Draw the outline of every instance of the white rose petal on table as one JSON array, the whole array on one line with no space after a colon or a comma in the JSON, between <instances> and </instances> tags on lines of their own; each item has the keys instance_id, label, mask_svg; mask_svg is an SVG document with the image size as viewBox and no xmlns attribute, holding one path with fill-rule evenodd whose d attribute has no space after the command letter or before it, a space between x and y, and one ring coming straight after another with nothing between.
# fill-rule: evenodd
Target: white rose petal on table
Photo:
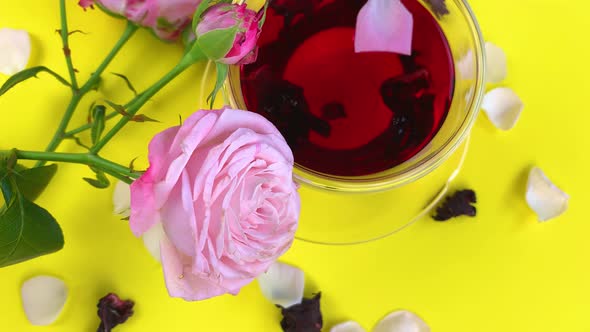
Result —
<instances>
[{"instance_id":1,"label":"white rose petal on table","mask_svg":"<svg viewBox=\"0 0 590 332\"><path fill-rule=\"evenodd\" d=\"M506 79L507 75L507 59L506 55L502 49L494 44L490 42L486 42L485 46L486 56L486 82L496 84L501 82Z\"/></svg>"},{"instance_id":2,"label":"white rose petal on table","mask_svg":"<svg viewBox=\"0 0 590 332\"><path fill-rule=\"evenodd\" d=\"M401 310L399 311L395 311L388 315L379 322L376 325L371 332L430 332L430 328L420 317L413 313L405 310Z\"/></svg>"},{"instance_id":3,"label":"white rose petal on table","mask_svg":"<svg viewBox=\"0 0 590 332\"><path fill-rule=\"evenodd\" d=\"M0 73L7 75L13 75L25 69L29 61L31 50L31 42L30 37L27 31L7 28L0 28Z\"/></svg>"},{"instance_id":4,"label":"white rose petal on table","mask_svg":"<svg viewBox=\"0 0 590 332\"><path fill-rule=\"evenodd\" d=\"M505 131L513 128L516 124L524 107L522 100L518 97L514 91L509 88L503 87L491 90L483 97L482 108L492 123L498 128Z\"/></svg>"},{"instance_id":5,"label":"white rose petal on table","mask_svg":"<svg viewBox=\"0 0 590 332\"><path fill-rule=\"evenodd\" d=\"M555 185L549 179L540 168L535 167L530 170L527 186L526 200L530 208L537 214L539 221L544 222L559 216L567 210L568 206L569 196Z\"/></svg>"},{"instance_id":6,"label":"white rose petal on table","mask_svg":"<svg viewBox=\"0 0 590 332\"><path fill-rule=\"evenodd\" d=\"M334 326L330 329L330 332L366 332L366 331L361 325L354 321L347 321Z\"/></svg>"},{"instance_id":7,"label":"white rose petal on table","mask_svg":"<svg viewBox=\"0 0 590 332\"><path fill-rule=\"evenodd\" d=\"M298 268L290 265L279 262L276 262L270 266L266 273L260 275L257 279L260 288L264 296L272 303L287 308L293 305L301 303L304 291L304 272Z\"/></svg>"},{"instance_id":8,"label":"white rose petal on table","mask_svg":"<svg viewBox=\"0 0 590 332\"><path fill-rule=\"evenodd\" d=\"M23 284L21 290L22 303L27 319L34 325L42 326L51 324L57 320L66 302L68 294L68 289L63 281L55 277L40 275L27 280Z\"/></svg>"},{"instance_id":9,"label":"white rose petal on table","mask_svg":"<svg viewBox=\"0 0 590 332\"><path fill-rule=\"evenodd\" d=\"M120 215L124 217L129 217L130 213L130 185L122 181L118 181L115 186L113 194L113 214Z\"/></svg>"}]
</instances>

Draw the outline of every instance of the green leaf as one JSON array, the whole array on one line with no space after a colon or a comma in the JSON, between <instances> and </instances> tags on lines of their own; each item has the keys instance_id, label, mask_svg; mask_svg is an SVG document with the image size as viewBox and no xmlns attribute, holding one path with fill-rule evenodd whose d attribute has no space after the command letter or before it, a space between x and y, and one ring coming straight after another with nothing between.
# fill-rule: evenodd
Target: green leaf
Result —
<instances>
[{"instance_id":1,"label":"green leaf","mask_svg":"<svg viewBox=\"0 0 590 332\"><path fill-rule=\"evenodd\" d=\"M130 114L127 112L126 111L124 106L122 105L117 104L108 100L105 100L106 103L111 107L118 113L124 116L129 117L130 117Z\"/></svg>"},{"instance_id":2,"label":"green leaf","mask_svg":"<svg viewBox=\"0 0 590 332\"><path fill-rule=\"evenodd\" d=\"M54 164L46 166L38 167L27 169L21 166L21 170L15 170L13 176L16 181L16 184L21 194L28 200L35 201L48 185L56 173L58 168L57 164Z\"/></svg>"},{"instance_id":3,"label":"green leaf","mask_svg":"<svg viewBox=\"0 0 590 332\"><path fill-rule=\"evenodd\" d=\"M26 69L15 74L8 79L0 88L0 96L4 94L9 90L18 84L30 78L35 77L41 72L46 72L54 76L59 81L63 84L67 86L71 86L69 82L68 82L58 74L54 72L46 67L42 66L37 66L39 67L34 67Z\"/></svg>"},{"instance_id":4,"label":"green leaf","mask_svg":"<svg viewBox=\"0 0 590 332\"><path fill-rule=\"evenodd\" d=\"M55 252L63 248L64 242L62 230L56 221L48 211L30 201L20 193L15 180L10 177L2 180L2 185L3 193L5 198L10 197L7 207L0 215L0 268L21 262L44 255Z\"/></svg>"},{"instance_id":5,"label":"green leaf","mask_svg":"<svg viewBox=\"0 0 590 332\"><path fill-rule=\"evenodd\" d=\"M223 58L230 50L233 45L238 29L237 27L232 27L230 28L213 30L199 37L196 42L204 54L210 59L216 61Z\"/></svg>"},{"instance_id":6,"label":"green leaf","mask_svg":"<svg viewBox=\"0 0 590 332\"><path fill-rule=\"evenodd\" d=\"M124 80L127 86L134 94L136 96L138 95L137 91L134 87L130 81L125 75L117 73L111 72L111 74L116 76Z\"/></svg>"},{"instance_id":7,"label":"green leaf","mask_svg":"<svg viewBox=\"0 0 590 332\"><path fill-rule=\"evenodd\" d=\"M102 105L97 105L99 106L94 107L91 114L92 125L91 130L91 136L92 144L97 144L95 143L99 141L102 134L104 132L105 126L106 107Z\"/></svg>"},{"instance_id":8,"label":"green leaf","mask_svg":"<svg viewBox=\"0 0 590 332\"><path fill-rule=\"evenodd\" d=\"M0 172L4 172L8 173L14 169L17 164L17 160L16 149L0 152Z\"/></svg>"},{"instance_id":9,"label":"green leaf","mask_svg":"<svg viewBox=\"0 0 590 332\"><path fill-rule=\"evenodd\" d=\"M216 84L213 90L207 99L207 102L209 102L210 108L213 109L213 105L215 101L217 95L219 91L223 86L227 78L229 69L229 66L225 64L217 63L216 64L216 69L217 75Z\"/></svg>"},{"instance_id":10,"label":"green leaf","mask_svg":"<svg viewBox=\"0 0 590 332\"><path fill-rule=\"evenodd\" d=\"M94 187L100 189L104 189L109 187L110 183L110 182L106 176L105 176L104 172L95 168L91 167L91 169L95 172L96 176L96 179L90 178L83 178L85 181Z\"/></svg>"}]
</instances>

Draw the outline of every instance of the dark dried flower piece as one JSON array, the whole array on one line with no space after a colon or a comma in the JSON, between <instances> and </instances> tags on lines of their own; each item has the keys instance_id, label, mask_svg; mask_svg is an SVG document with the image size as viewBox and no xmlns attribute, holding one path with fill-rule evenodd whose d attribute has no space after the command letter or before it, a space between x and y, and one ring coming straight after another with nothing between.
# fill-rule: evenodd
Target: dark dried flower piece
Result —
<instances>
[{"instance_id":1,"label":"dark dried flower piece","mask_svg":"<svg viewBox=\"0 0 590 332\"><path fill-rule=\"evenodd\" d=\"M427 70L422 68L413 72L390 78L383 82L380 88L380 94L385 105L394 112L400 111L400 107L404 108L404 102L411 101L421 96L430 85L430 76Z\"/></svg>"},{"instance_id":2,"label":"dark dried flower piece","mask_svg":"<svg viewBox=\"0 0 590 332\"><path fill-rule=\"evenodd\" d=\"M436 213L432 218L437 221L446 221L452 218L460 216L468 216L472 217L476 216L476 208L470 204L476 203L476 195L474 191L468 189L455 192L453 195L448 196L443 204L437 208Z\"/></svg>"},{"instance_id":3,"label":"dark dried flower piece","mask_svg":"<svg viewBox=\"0 0 590 332\"><path fill-rule=\"evenodd\" d=\"M313 13L314 5L315 0L270 0L270 8L274 9L277 14L284 17L284 25L286 29L291 26L292 21L297 15L302 14L307 17Z\"/></svg>"},{"instance_id":4,"label":"dark dried flower piece","mask_svg":"<svg viewBox=\"0 0 590 332\"><path fill-rule=\"evenodd\" d=\"M133 315L134 302L130 300L123 301L115 293L110 293L99 300L97 313L101 321L101 323L96 332L109 332L118 325L124 323L127 319Z\"/></svg>"},{"instance_id":5,"label":"dark dried flower piece","mask_svg":"<svg viewBox=\"0 0 590 332\"><path fill-rule=\"evenodd\" d=\"M331 127L328 122L314 115L310 112L309 107L304 95L303 88L286 80L275 79L261 72L257 78L257 82L261 82L259 96L258 109L262 111L266 118L270 120L279 130L292 148L298 144L302 140L306 139L310 130L314 131L324 137L328 137L331 132ZM262 80L266 77L267 81Z\"/></svg>"},{"instance_id":6,"label":"dark dried flower piece","mask_svg":"<svg viewBox=\"0 0 590 332\"><path fill-rule=\"evenodd\" d=\"M323 321L320 306L320 301L321 293L317 293L313 298L309 299L304 298L301 303L292 306L288 308L284 308L280 306L282 312L283 318L281 321L281 326L284 332L320 332L323 325Z\"/></svg>"},{"instance_id":7,"label":"dark dried flower piece","mask_svg":"<svg viewBox=\"0 0 590 332\"><path fill-rule=\"evenodd\" d=\"M345 108L343 104L337 102L333 102L327 104L322 107L322 119L327 120L334 120L342 118L345 118L346 116Z\"/></svg>"},{"instance_id":8,"label":"dark dried flower piece","mask_svg":"<svg viewBox=\"0 0 590 332\"><path fill-rule=\"evenodd\" d=\"M425 0L425 1L429 6L435 15L438 19L442 18L445 15L449 14L449 11L446 5L445 0Z\"/></svg>"}]
</instances>

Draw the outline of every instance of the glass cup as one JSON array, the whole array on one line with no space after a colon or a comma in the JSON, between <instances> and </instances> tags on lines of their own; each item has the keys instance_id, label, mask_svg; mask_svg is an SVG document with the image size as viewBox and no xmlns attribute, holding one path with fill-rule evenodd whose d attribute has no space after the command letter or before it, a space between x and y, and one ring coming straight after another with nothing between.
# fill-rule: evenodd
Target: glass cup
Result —
<instances>
[{"instance_id":1,"label":"glass cup","mask_svg":"<svg viewBox=\"0 0 590 332\"><path fill-rule=\"evenodd\" d=\"M445 195L450 185L460 170L468 147L468 136L479 111L485 84L484 76L485 62L484 42L474 14L465 0L445 0L450 13L437 20L447 38L455 65L455 88L449 111L443 125L430 143L411 159L386 171L363 176L336 176L315 171L297 164L294 169L294 179L301 184L302 212L297 238L310 242L326 244L349 244L365 242L385 237L405 228L431 212ZM234 66L230 71L224 90L226 101L233 108L246 109L241 89L239 67ZM428 5L424 1L420 1L427 9Z\"/></svg>"}]
</instances>

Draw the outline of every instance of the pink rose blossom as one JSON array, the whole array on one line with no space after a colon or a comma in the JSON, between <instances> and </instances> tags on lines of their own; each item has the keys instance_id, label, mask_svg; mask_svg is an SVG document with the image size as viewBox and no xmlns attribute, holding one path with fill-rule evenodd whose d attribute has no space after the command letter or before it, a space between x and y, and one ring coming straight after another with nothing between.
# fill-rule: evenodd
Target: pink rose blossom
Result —
<instances>
[{"instance_id":1,"label":"pink rose blossom","mask_svg":"<svg viewBox=\"0 0 590 332\"><path fill-rule=\"evenodd\" d=\"M173 40L180 36L182 30L190 24L194 13L201 0L80 0L79 3L83 8L89 8L94 3L98 4L100 7L113 14L125 17L129 20L139 25L152 29L158 37L167 40Z\"/></svg>"},{"instance_id":2,"label":"pink rose blossom","mask_svg":"<svg viewBox=\"0 0 590 332\"><path fill-rule=\"evenodd\" d=\"M257 42L261 31L259 24L261 17L262 11L258 13L247 8L246 4L227 4L222 3L211 6L202 14L202 19L197 25L195 33L197 39L212 31L223 29L237 28L232 47L224 56L219 59L210 59L227 65L237 64L247 64L255 61L257 54Z\"/></svg>"},{"instance_id":3,"label":"pink rose blossom","mask_svg":"<svg viewBox=\"0 0 590 332\"><path fill-rule=\"evenodd\" d=\"M413 16L401 2L400 0L368 0L366 4L361 8L357 17L355 36L355 52L390 52L411 55L413 28Z\"/></svg>"},{"instance_id":4,"label":"pink rose blossom","mask_svg":"<svg viewBox=\"0 0 590 332\"><path fill-rule=\"evenodd\" d=\"M169 294L187 300L200 300L228 293L236 295L242 287L264 272L291 246L297 226L300 206L299 197L292 179L293 155L285 140L271 123L256 113L225 108L221 110L196 112L180 126L170 128L155 136L149 146L150 169L131 185L131 207L130 226L135 235L140 236L161 222L165 233L160 243L162 265Z\"/></svg>"}]
</instances>

